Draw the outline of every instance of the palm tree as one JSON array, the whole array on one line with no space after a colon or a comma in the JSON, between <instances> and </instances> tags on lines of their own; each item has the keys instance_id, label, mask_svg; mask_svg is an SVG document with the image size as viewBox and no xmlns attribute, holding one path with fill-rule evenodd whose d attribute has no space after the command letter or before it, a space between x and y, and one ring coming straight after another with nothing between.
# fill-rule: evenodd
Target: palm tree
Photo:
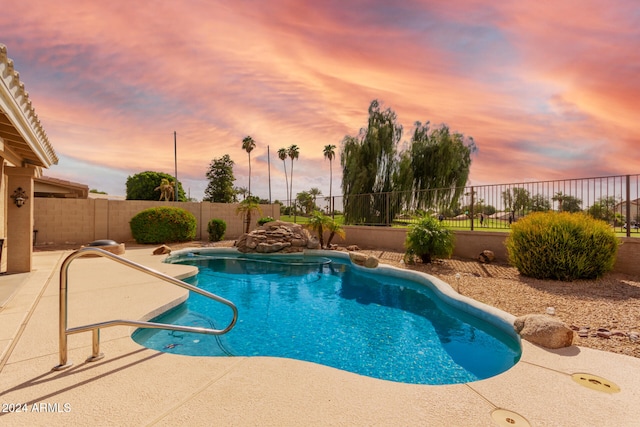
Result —
<instances>
[{"instance_id":1,"label":"palm tree","mask_svg":"<svg viewBox=\"0 0 640 427\"><path fill-rule=\"evenodd\" d=\"M314 211L309 218L307 223L305 227L313 231L318 235L320 246L320 248L324 248L324 232L329 226L331 222L331 218L318 211Z\"/></svg>"},{"instance_id":2,"label":"palm tree","mask_svg":"<svg viewBox=\"0 0 640 427\"><path fill-rule=\"evenodd\" d=\"M237 195L241 195L244 201L247 197L248 192L247 188L243 187L235 187L234 190L236 194Z\"/></svg>"},{"instance_id":3,"label":"palm tree","mask_svg":"<svg viewBox=\"0 0 640 427\"><path fill-rule=\"evenodd\" d=\"M242 141L242 148L248 153L249 167L249 171L248 188L249 196L251 196L251 171L250 152L254 149L256 145L254 140L250 136L246 136Z\"/></svg>"},{"instance_id":4,"label":"palm tree","mask_svg":"<svg viewBox=\"0 0 640 427\"><path fill-rule=\"evenodd\" d=\"M249 198L242 201L239 205L236 210L236 214L240 214L244 216L245 222L246 224L245 233L249 233L249 231L251 224L252 215L253 211L257 211L262 216L262 212L259 204L251 198Z\"/></svg>"},{"instance_id":5,"label":"palm tree","mask_svg":"<svg viewBox=\"0 0 640 427\"><path fill-rule=\"evenodd\" d=\"M292 196L292 192L293 170L293 163L294 159L298 159L299 155L299 149L297 145L293 144L288 148L287 153L288 155L291 160L291 168L290 172L291 176L290 185L290 189L289 193L291 197Z\"/></svg>"},{"instance_id":6,"label":"palm tree","mask_svg":"<svg viewBox=\"0 0 640 427\"><path fill-rule=\"evenodd\" d=\"M313 187L315 188L312 188L308 191L309 195L313 197L313 209L317 209L316 202L317 196L318 196L322 195L321 191L317 188Z\"/></svg>"},{"instance_id":7,"label":"palm tree","mask_svg":"<svg viewBox=\"0 0 640 427\"><path fill-rule=\"evenodd\" d=\"M558 211L561 212L563 207L563 201L565 198L565 194L564 196L563 192L557 192L552 198L553 201L558 201Z\"/></svg>"},{"instance_id":8,"label":"palm tree","mask_svg":"<svg viewBox=\"0 0 640 427\"><path fill-rule=\"evenodd\" d=\"M287 202L288 200L289 206L291 202L290 199L289 190L288 177L286 169L286 161L285 161L287 157L287 150L286 148L282 148L278 150L278 155L279 159L283 161L285 174L286 184Z\"/></svg>"},{"instance_id":9,"label":"palm tree","mask_svg":"<svg viewBox=\"0 0 640 427\"><path fill-rule=\"evenodd\" d=\"M160 200L170 201L173 198L175 202L174 183L163 177L159 186L154 189L154 191L160 190L161 193L159 201Z\"/></svg>"},{"instance_id":10,"label":"palm tree","mask_svg":"<svg viewBox=\"0 0 640 427\"><path fill-rule=\"evenodd\" d=\"M333 211L332 188L332 161L335 156L335 151L336 145L325 145L323 152L325 158L329 160L330 164L330 188L329 201L330 211L333 215Z\"/></svg>"},{"instance_id":11,"label":"palm tree","mask_svg":"<svg viewBox=\"0 0 640 427\"><path fill-rule=\"evenodd\" d=\"M346 234L343 228L332 218L330 218L330 221L326 227L326 229L331 232L330 233L327 243L327 247L329 247L334 236L337 235L342 238L343 238L347 235Z\"/></svg>"}]
</instances>

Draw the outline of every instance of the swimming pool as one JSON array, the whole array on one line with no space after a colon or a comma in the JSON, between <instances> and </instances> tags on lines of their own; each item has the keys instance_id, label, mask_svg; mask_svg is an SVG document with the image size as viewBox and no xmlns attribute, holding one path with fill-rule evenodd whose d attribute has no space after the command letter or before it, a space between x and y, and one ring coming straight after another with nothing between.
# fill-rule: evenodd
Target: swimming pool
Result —
<instances>
[{"instance_id":1,"label":"swimming pool","mask_svg":"<svg viewBox=\"0 0 640 427\"><path fill-rule=\"evenodd\" d=\"M143 346L166 352L197 356L263 356L292 358L321 364L380 379L417 384L449 384L470 382L494 376L512 367L520 359L521 347L508 318L485 311L482 304L463 298L459 299L451 288L423 274L384 266L372 270L352 265L347 255L314 251L304 255L287 255L255 256L226 250L181 251L171 256L168 261L197 266L200 273L190 282L236 303L239 313L238 321L232 332L217 336L151 329L136 330L132 338ZM186 302L155 319L159 322L215 328L228 323L232 317L229 308L192 293Z\"/></svg>"}]
</instances>

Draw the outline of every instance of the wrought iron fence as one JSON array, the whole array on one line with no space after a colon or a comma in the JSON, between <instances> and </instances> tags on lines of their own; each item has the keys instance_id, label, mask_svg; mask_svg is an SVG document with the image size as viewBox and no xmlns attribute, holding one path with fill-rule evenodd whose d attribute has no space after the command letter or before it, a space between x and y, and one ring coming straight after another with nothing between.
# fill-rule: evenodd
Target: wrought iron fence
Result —
<instances>
[{"instance_id":1,"label":"wrought iron fence","mask_svg":"<svg viewBox=\"0 0 640 427\"><path fill-rule=\"evenodd\" d=\"M512 223L532 212L549 211L584 212L609 223L617 232L640 236L640 174L572 179L473 186L458 188L434 189L414 192L396 192L365 194L349 196L317 197L313 206L292 206L291 214L303 221L304 215L315 207L340 219L343 224L377 226L407 226L418 221L424 215L435 215L446 225L455 228L475 230L507 230Z\"/></svg>"}]
</instances>

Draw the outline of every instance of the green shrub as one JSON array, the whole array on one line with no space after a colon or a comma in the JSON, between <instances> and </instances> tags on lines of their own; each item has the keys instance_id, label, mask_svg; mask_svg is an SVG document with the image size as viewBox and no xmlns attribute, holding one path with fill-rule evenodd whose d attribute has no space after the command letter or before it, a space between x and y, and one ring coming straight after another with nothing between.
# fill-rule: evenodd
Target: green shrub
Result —
<instances>
[{"instance_id":1,"label":"green shrub","mask_svg":"<svg viewBox=\"0 0 640 427\"><path fill-rule=\"evenodd\" d=\"M223 220L214 218L209 221L207 228L209 236L209 241L221 241L224 237L226 229L226 222Z\"/></svg>"},{"instance_id":2,"label":"green shrub","mask_svg":"<svg viewBox=\"0 0 640 427\"><path fill-rule=\"evenodd\" d=\"M266 223L274 221L274 218L270 216L260 218L257 222L260 227Z\"/></svg>"},{"instance_id":3,"label":"green shrub","mask_svg":"<svg viewBox=\"0 0 640 427\"><path fill-rule=\"evenodd\" d=\"M197 222L193 214L181 208L164 206L146 209L140 212L133 217L130 222L131 231L136 242L143 244L151 244L177 242L189 241L195 239Z\"/></svg>"},{"instance_id":4,"label":"green shrub","mask_svg":"<svg viewBox=\"0 0 640 427\"><path fill-rule=\"evenodd\" d=\"M450 257L453 251L454 243L454 235L452 231L441 225L437 219L431 216L425 216L419 220L417 224L410 226L405 243L406 250L405 255L405 259L412 263L416 257L420 257L423 263L430 263L433 257Z\"/></svg>"},{"instance_id":5,"label":"green shrub","mask_svg":"<svg viewBox=\"0 0 640 427\"><path fill-rule=\"evenodd\" d=\"M568 281L579 279L591 279L599 277L613 268L619 242L613 230L604 222L582 213L554 212L530 214L514 223L506 244L511 263L524 275L540 279L550 279Z\"/></svg>"}]
</instances>

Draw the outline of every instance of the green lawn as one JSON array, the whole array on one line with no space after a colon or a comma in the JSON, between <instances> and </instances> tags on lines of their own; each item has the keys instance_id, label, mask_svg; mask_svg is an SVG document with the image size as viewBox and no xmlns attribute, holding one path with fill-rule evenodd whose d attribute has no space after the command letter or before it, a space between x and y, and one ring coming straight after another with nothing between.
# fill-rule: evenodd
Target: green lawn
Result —
<instances>
[{"instance_id":1,"label":"green lawn","mask_svg":"<svg viewBox=\"0 0 640 427\"><path fill-rule=\"evenodd\" d=\"M476 219L474 226L474 231L489 232L510 232L508 221L496 219L485 219L482 227L480 225L479 220ZM444 219L443 225L454 230L470 230L471 223L470 219L459 220L451 219ZM308 217L297 215L294 221L294 216L290 215L281 215L280 220L300 224L308 224ZM395 220L391 226L395 228L407 228L412 224L416 222L415 220ZM344 215L335 215L335 221L340 225L344 225ZM626 230L619 231L619 228L615 228L616 237L626 237ZM640 238L640 229L631 229L631 237Z\"/></svg>"},{"instance_id":2,"label":"green lawn","mask_svg":"<svg viewBox=\"0 0 640 427\"><path fill-rule=\"evenodd\" d=\"M280 220L293 223L303 224L307 224L309 219L306 217L299 215L295 216L295 221L293 215L281 215ZM334 217L335 222L339 225L343 225L344 221L344 216L342 215L335 215L335 219Z\"/></svg>"}]
</instances>

